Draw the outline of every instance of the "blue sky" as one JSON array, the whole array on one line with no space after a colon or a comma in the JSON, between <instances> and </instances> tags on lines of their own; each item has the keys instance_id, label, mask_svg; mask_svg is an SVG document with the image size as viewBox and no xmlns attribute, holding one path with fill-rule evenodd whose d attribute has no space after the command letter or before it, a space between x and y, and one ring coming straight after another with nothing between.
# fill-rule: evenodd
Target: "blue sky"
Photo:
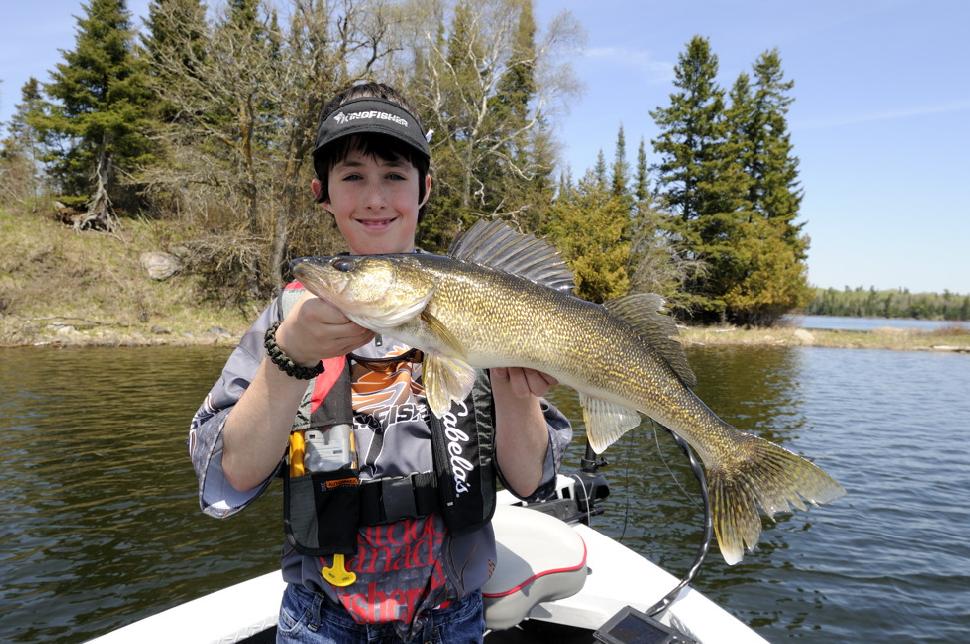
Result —
<instances>
[{"instance_id":1,"label":"blue sky","mask_svg":"<svg viewBox=\"0 0 970 644\"><path fill-rule=\"evenodd\" d=\"M789 2L760 0L649 2L610 0L536 1L540 26L561 10L569 10L586 31L586 46L571 57L574 70L585 89L556 120L563 160L577 177L593 163L600 147L611 159L618 126L624 126L631 163L641 136L648 140L658 134L648 111L669 102L673 65L688 40L696 33L708 37L720 61L720 81L726 88L766 49L778 47L786 77L795 80L789 121L805 194L800 215L812 240L809 258L809 281L823 287L857 286L970 293L970 3L959 0L878 0ZM30 74L46 81L48 72L60 59L59 49L72 49L79 1L60 0L44 2L5 2L0 31L0 120L6 120L19 100L20 87ZM148 0L129 0L129 9L142 16Z\"/></svg>"}]
</instances>

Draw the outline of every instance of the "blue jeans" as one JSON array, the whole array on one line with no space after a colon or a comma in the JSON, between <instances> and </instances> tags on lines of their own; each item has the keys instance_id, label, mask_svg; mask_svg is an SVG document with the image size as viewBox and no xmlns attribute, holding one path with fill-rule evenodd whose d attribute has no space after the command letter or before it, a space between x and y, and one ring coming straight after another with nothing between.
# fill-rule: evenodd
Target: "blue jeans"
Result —
<instances>
[{"instance_id":1,"label":"blue jeans","mask_svg":"<svg viewBox=\"0 0 970 644\"><path fill-rule=\"evenodd\" d=\"M357 624L344 609L321 595L311 592L299 585L289 584L284 594L280 610L277 633L277 643L292 644L387 644L404 642L397 635L392 624ZM417 644L463 644L471 642L482 642L485 626L481 591L476 591L459 600L446 608L431 611L421 632L415 634L411 642Z\"/></svg>"}]
</instances>

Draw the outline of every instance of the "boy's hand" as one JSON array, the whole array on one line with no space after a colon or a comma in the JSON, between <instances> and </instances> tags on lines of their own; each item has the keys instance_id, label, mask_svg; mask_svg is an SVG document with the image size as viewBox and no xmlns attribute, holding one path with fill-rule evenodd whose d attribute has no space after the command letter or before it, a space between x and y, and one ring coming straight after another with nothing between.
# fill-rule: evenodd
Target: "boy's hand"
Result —
<instances>
[{"instance_id":1,"label":"boy's hand","mask_svg":"<svg viewBox=\"0 0 970 644\"><path fill-rule=\"evenodd\" d=\"M276 334L277 342L281 349L297 363L306 366L312 366L322 359L343 355L367 343L374 337L374 333L348 320L341 311L328 302L309 293L305 293L279 327Z\"/></svg>"},{"instance_id":2,"label":"boy's hand","mask_svg":"<svg viewBox=\"0 0 970 644\"><path fill-rule=\"evenodd\" d=\"M509 390L516 398L543 397L552 385L558 384L557 380L549 375L533 369L516 367L508 368L493 368L489 370L493 387L497 382L501 388Z\"/></svg>"}]
</instances>

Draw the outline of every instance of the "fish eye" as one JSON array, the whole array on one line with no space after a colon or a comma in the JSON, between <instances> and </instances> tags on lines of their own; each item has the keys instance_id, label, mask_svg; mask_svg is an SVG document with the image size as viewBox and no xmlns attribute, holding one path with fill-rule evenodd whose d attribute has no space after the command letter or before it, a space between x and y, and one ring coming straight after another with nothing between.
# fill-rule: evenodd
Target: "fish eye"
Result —
<instances>
[{"instance_id":1,"label":"fish eye","mask_svg":"<svg viewBox=\"0 0 970 644\"><path fill-rule=\"evenodd\" d=\"M349 272L354 268L355 264L354 259L347 257L337 257L331 261L331 266L337 270L343 272Z\"/></svg>"}]
</instances>

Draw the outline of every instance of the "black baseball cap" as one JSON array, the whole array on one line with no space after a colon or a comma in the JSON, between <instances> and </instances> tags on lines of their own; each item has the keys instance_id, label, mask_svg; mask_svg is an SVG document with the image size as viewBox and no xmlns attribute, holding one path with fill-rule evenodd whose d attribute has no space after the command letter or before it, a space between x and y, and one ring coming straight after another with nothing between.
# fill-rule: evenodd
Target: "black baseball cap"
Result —
<instances>
[{"instance_id":1,"label":"black baseball cap","mask_svg":"<svg viewBox=\"0 0 970 644\"><path fill-rule=\"evenodd\" d=\"M359 133L376 133L388 135L408 144L422 154L430 163L430 146L417 118L404 107L381 98L367 97L350 100L336 109L320 122L313 152L314 156L327 145L344 136Z\"/></svg>"}]
</instances>

